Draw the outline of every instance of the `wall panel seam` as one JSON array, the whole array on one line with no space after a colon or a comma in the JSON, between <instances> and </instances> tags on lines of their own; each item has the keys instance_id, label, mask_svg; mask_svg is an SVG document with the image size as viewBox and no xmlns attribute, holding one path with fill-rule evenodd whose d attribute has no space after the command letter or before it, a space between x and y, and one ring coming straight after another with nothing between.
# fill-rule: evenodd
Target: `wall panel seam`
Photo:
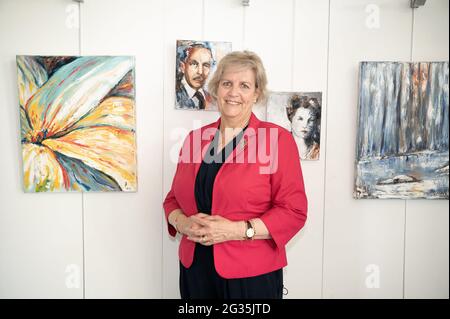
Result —
<instances>
[{"instance_id":1,"label":"wall panel seam","mask_svg":"<svg viewBox=\"0 0 450 319\"><path fill-rule=\"evenodd\" d=\"M165 96L165 88L166 82L165 73L165 69L167 61L164 50L165 46L164 44L161 49L163 57L163 63L162 70L163 68L162 97L162 108L163 106L162 115L162 142L161 167L162 171L161 190L162 188L161 197L161 203L163 203L165 196L164 192L165 170L164 164L165 146L165 105L166 101ZM165 225L165 213L163 209L161 216L161 230L162 228L161 237L161 288L160 295L162 299L164 296L164 281L165 277L164 264L165 251L164 247ZM166 2L164 2L162 10L163 10L163 42L165 45L166 19Z\"/></svg>"},{"instance_id":2,"label":"wall panel seam","mask_svg":"<svg viewBox=\"0 0 450 319\"><path fill-rule=\"evenodd\" d=\"M242 31L242 49L245 50L246 48L245 41L246 43L246 8L244 5L242 8L243 14Z\"/></svg>"},{"instance_id":3,"label":"wall panel seam","mask_svg":"<svg viewBox=\"0 0 450 319\"><path fill-rule=\"evenodd\" d=\"M202 40L206 40L205 37L205 18L206 14L205 10L206 12L205 5L205 0L202 0L202 30L201 32Z\"/></svg>"},{"instance_id":4,"label":"wall panel seam","mask_svg":"<svg viewBox=\"0 0 450 319\"><path fill-rule=\"evenodd\" d=\"M293 11L292 18L292 39L291 62L291 90L295 89L294 88L294 84L295 56L295 45L296 41L295 37L296 33L296 25L295 21L296 13L296 0L292 0L292 13Z\"/></svg>"},{"instance_id":5,"label":"wall panel seam","mask_svg":"<svg viewBox=\"0 0 450 319\"><path fill-rule=\"evenodd\" d=\"M406 295L406 257L407 249L406 245L407 237L407 200L404 200L404 217L403 240L403 253L402 276L402 298L405 299ZM415 15L415 11L412 7L411 11L412 11L411 27L410 50L410 56L409 58L412 63L413 61L414 39Z\"/></svg>"},{"instance_id":6,"label":"wall panel seam","mask_svg":"<svg viewBox=\"0 0 450 319\"><path fill-rule=\"evenodd\" d=\"M322 228L322 260L321 293L321 298L324 299L324 271L325 265L324 261L325 257L325 242L326 204L326 187L327 165L327 154L326 147L327 149L328 123L328 112L329 104L328 106L329 98L329 81L330 59L330 44L331 10L331 0L328 0L328 18L327 41L327 57L326 80L326 106L325 125L326 131L324 145L325 145L324 160L324 166L323 189L323 195Z\"/></svg>"},{"instance_id":7,"label":"wall panel seam","mask_svg":"<svg viewBox=\"0 0 450 319\"><path fill-rule=\"evenodd\" d=\"M82 234L82 274L83 272L82 278L83 282L82 283L83 286L82 291L82 298L86 300L86 265L85 242L85 203L84 192L81 192L81 222L82 230L81 228ZM78 1L78 55L81 56L82 52L82 22L81 17L82 3Z\"/></svg>"}]
</instances>

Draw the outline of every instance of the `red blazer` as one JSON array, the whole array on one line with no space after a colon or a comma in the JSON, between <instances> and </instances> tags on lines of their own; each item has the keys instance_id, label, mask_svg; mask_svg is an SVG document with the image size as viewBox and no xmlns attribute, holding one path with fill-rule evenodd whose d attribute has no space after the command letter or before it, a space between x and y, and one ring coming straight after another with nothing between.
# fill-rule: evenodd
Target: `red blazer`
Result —
<instances>
[{"instance_id":1,"label":"red blazer","mask_svg":"<svg viewBox=\"0 0 450 319\"><path fill-rule=\"evenodd\" d=\"M214 183L212 209L211 215L219 215L234 221L260 218L269 230L272 239L256 240L229 241L213 245L215 269L223 278L239 278L256 276L279 269L287 265L285 245L305 224L307 213L307 202L297 146L290 132L272 123L261 121L252 113L249 124L241 141L219 170ZM163 205L170 235L175 236L177 231L168 222L168 215L175 209L180 209L188 216L198 213L194 192L195 179L203 157L220 124L220 118L219 121L190 132L184 142L171 189L167 195ZM179 248L179 257L183 265L189 269L193 261L195 243L183 236Z\"/></svg>"}]
</instances>

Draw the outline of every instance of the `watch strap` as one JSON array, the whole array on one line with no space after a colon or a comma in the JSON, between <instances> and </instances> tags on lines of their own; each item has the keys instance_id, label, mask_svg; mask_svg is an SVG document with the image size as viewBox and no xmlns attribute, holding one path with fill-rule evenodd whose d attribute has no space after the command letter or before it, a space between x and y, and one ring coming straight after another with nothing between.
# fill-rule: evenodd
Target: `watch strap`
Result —
<instances>
[{"instance_id":1,"label":"watch strap","mask_svg":"<svg viewBox=\"0 0 450 319\"><path fill-rule=\"evenodd\" d=\"M253 239L256 234L255 229L253 226L253 225L250 220L246 220L246 224L247 228L246 229L245 238L249 240ZM247 234L247 231L250 229L254 230L253 231L253 234L250 238Z\"/></svg>"}]
</instances>

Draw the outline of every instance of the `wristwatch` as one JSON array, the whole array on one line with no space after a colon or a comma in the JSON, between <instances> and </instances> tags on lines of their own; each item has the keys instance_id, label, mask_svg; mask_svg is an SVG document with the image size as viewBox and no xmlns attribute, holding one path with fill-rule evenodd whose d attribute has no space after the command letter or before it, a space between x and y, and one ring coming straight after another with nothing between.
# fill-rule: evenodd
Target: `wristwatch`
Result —
<instances>
[{"instance_id":1,"label":"wristwatch","mask_svg":"<svg viewBox=\"0 0 450 319\"><path fill-rule=\"evenodd\" d=\"M252 224L248 219L246 222L246 224L247 228L245 234L245 238L248 240L250 240L254 238L255 234L255 230Z\"/></svg>"}]
</instances>

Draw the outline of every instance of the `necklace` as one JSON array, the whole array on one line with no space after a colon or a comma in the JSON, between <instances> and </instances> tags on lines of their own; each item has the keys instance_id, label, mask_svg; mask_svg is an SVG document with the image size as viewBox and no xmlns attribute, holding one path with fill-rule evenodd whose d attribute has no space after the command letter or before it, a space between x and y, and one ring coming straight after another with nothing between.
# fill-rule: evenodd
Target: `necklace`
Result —
<instances>
[{"instance_id":1,"label":"necklace","mask_svg":"<svg viewBox=\"0 0 450 319\"><path fill-rule=\"evenodd\" d=\"M218 148L221 149L229 142L235 138L238 135L246 128L247 128L249 124L250 118L245 121L245 125L236 127L234 128L226 128L222 129L219 125L219 143Z\"/></svg>"}]
</instances>

